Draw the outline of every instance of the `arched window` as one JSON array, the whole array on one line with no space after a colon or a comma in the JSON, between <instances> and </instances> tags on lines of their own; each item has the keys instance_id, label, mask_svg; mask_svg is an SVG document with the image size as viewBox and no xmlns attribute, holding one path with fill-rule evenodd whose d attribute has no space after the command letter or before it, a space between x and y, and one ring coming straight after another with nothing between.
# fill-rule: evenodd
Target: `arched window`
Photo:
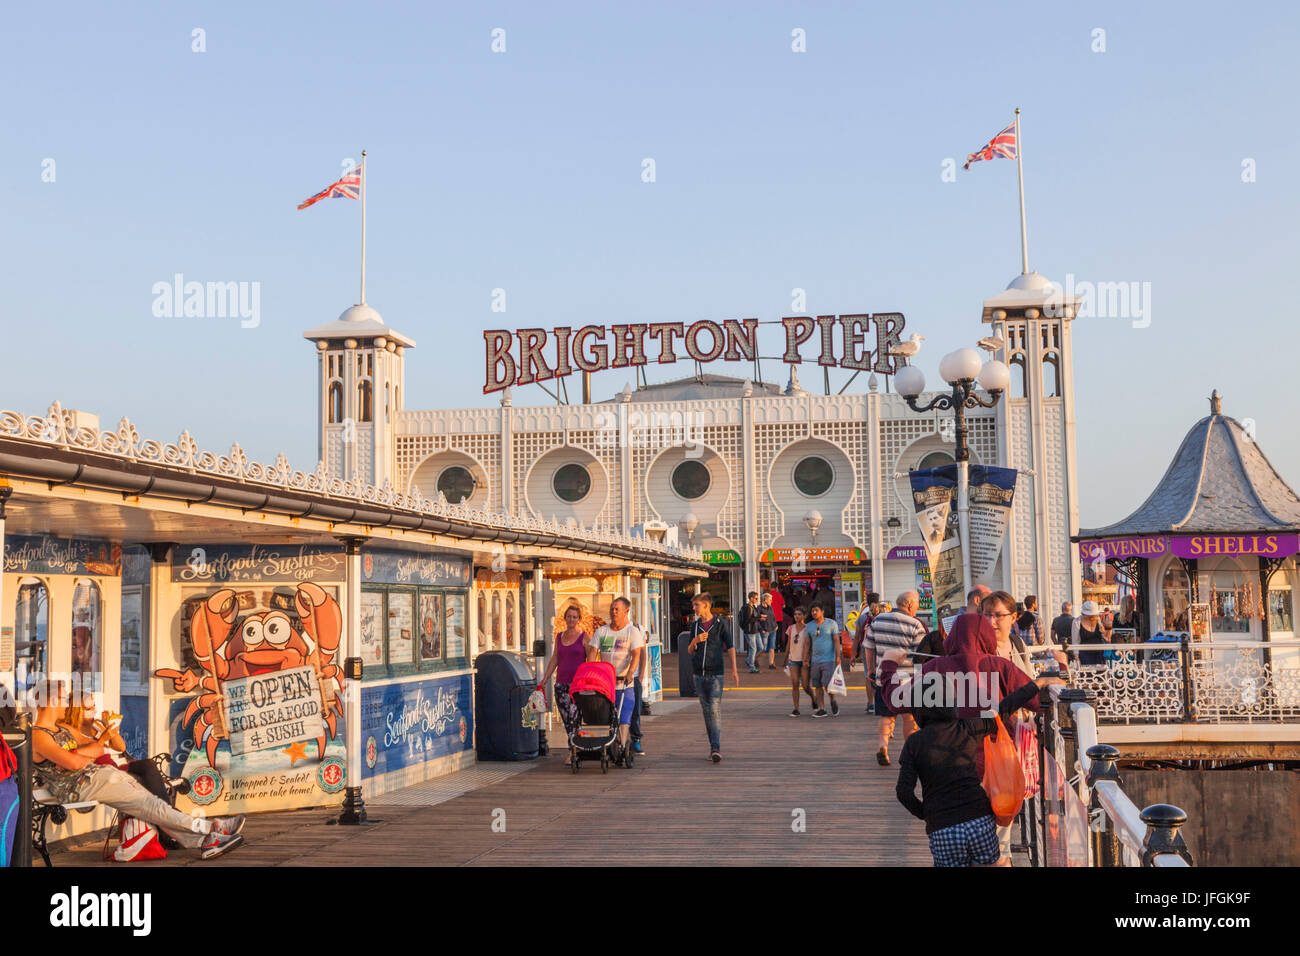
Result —
<instances>
[{"instance_id":1,"label":"arched window","mask_svg":"<svg viewBox=\"0 0 1300 956\"><path fill-rule=\"evenodd\" d=\"M72 602L72 636L71 671L75 674L97 675L102 672L101 659L102 631L102 601L99 587L94 581L84 579L76 581Z\"/></svg>"},{"instance_id":2,"label":"arched window","mask_svg":"<svg viewBox=\"0 0 1300 956\"><path fill-rule=\"evenodd\" d=\"M1047 352L1043 360L1043 381L1044 397L1060 397L1060 372L1059 357L1056 352Z\"/></svg>"},{"instance_id":3,"label":"arched window","mask_svg":"<svg viewBox=\"0 0 1300 956\"><path fill-rule=\"evenodd\" d=\"M358 422L373 422L373 387L371 382L367 380L361 382L358 387Z\"/></svg>"},{"instance_id":4,"label":"arched window","mask_svg":"<svg viewBox=\"0 0 1300 956\"><path fill-rule=\"evenodd\" d=\"M1161 592L1163 623L1161 630L1188 631L1188 616L1187 609L1191 602L1189 576L1176 559L1164 572L1161 583Z\"/></svg>"},{"instance_id":5,"label":"arched window","mask_svg":"<svg viewBox=\"0 0 1300 956\"><path fill-rule=\"evenodd\" d=\"M1249 635L1252 631L1252 621L1261 618L1258 588L1259 577L1257 569L1245 567L1234 559L1224 559L1208 574L1199 574L1202 593L1210 605L1212 635ZM1198 565L1198 571L1203 569L1204 565Z\"/></svg>"},{"instance_id":6,"label":"arched window","mask_svg":"<svg viewBox=\"0 0 1300 956\"><path fill-rule=\"evenodd\" d=\"M20 580L17 597L14 634L16 659L15 664L15 674L18 688L30 688L37 679L37 674L44 674L47 665L49 594L45 585L39 578L27 577Z\"/></svg>"},{"instance_id":7,"label":"arched window","mask_svg":"<svg viewBox=\"0 0 1300 956\"><path fill-rule=\"evenodd\" d=\"M342 384L338 381L330 383L328 394L328 422L332 424L343 422L343 393Z\"/></svg>"},{"instance_id":8,"label":"arched window","mask_svg":"<svg viewBox=\"0 0 1300 956\"><path fill-rule=\"evenodd\" d=\"M1011 398L1025 398L1028 394L1027 366L1024 352L1017 352L1011 358L1009 365L1011 373Z\"/></svg>"}]
</instances>

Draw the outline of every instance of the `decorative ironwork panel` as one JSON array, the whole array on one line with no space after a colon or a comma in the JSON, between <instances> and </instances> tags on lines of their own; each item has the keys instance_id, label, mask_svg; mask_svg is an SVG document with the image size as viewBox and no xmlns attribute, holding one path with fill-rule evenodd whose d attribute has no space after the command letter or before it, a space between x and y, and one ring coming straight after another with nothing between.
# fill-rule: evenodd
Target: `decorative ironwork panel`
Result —
<instances>
[{"instance_id":1,"label":"decorative ironwork panel","mask_svg":"<svg viewBox=\"0 0 1300 956\"><path fill-rule=\"evenodd\" d=\"M1276 661L1270 661L1264 645L1258 644L1234 648L1215 648L1199 656L1192 664L1193 713L1198 720L1218 722L1271 722L1300 719L1300 666L1277 666Z\"/></svg>"},{"instance_id":2,"label":"decorative ironwork panel","mask_svg":"<svg viewBox=\"0 0 1300 956\"><path fill-rule=\"evenodd\" d=\"M1163 723L1183 721L1187 715L1184 702L1183 675L1178 646L1172 644L1162 648L1128 648L1105 651L1112 659L1098 665L1086 666L1072 661L1070 665L1071 686L1093 692L1097 696L1094 705L1099 721L1113 723Z\"/></svg>"}]
</instances>

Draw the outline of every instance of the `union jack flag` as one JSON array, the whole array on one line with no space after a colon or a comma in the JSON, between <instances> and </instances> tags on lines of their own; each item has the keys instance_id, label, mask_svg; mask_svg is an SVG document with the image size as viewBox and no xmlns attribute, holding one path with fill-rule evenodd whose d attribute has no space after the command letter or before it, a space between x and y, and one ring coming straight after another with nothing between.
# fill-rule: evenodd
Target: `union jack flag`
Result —
<instances>
[{"instance_id":1,"label":"union jack flag","mask_svg":"<svg viewBox=\"0 0 1300 956\"><path fill-rule=\"evenodd\" d=\"M1000 157L1011 159L1017 159L1017 145L1015 124L1013 123L995 136L984 146L969 155L962 169L968 170L972 162Z\"/></svg>"},{"instance_id":2,"label":"union jack flag","mask_svg":"<svg viewBox=\"0 0 1300 956\"><path fill-rule=\"evenodd\" d=\"M297 209L301 210L323 199L332 198L344 198L359 199L360 193L363 162L354 167L339 180L298 205Z\"/></svg>"}]
</instances>

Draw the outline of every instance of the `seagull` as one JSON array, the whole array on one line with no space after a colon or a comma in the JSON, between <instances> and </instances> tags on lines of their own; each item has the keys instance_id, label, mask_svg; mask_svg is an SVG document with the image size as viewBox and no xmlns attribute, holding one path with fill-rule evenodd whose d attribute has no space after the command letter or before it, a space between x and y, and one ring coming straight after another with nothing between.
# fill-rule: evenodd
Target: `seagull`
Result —
<instances>
[{"instance_id":1,"label":"seagull","mask_svg":"<svg viewBox=\"0 0 1300 956\"><path fill-rule=\"evenodd\" d=\"M890 348L888 354L905 358L909 358L917 354L920 348L920 343L924 341L924 337L914 332L908 341L902 342Z\"/></svg>"},{"instance_id":2,"label":"seagull","mask_svg":"<svg viewBox=\"0 0 1300 956\"><path fill-rule=\"evenodd\" d=\"M990 336L980 339L977 343L979 348L991 353L995 353L1004 349L1006 344L1003 338L995 336Z\"/></svg>"}]
</instances>

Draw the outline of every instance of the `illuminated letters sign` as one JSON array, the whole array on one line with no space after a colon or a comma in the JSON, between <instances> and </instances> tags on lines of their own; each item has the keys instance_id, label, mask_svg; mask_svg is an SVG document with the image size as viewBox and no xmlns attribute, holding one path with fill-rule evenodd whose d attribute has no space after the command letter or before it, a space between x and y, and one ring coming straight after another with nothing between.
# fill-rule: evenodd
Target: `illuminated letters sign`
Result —
<instances>
[{"instance_id":1,"label":"illuminated letters sign","mask_svg":"<svg viewBox=\"0 0 1300 956\"><path fill-rule=\"evenodd\" d=\"M604 326L566 327L484 331L486 362L485 393L567 376L577 371L588 372L677 362L679 342L691 361L755 361L758 357L757 318L716 321L703 320L694 323L666 322ZM781 320L785 336L784 363L799 364L802 360L800 346L816 335L820 346L817 365L892 374L897 366L889 348L900 343L905 321L903 313L888 313L786 317ZM837 326L840 349L836 352Z\"/></svg>"},{"instance_id":2,"label":"illuminated letters sign","mask_svg":"<svg viewBox=\"0 0 1300 956\"><path fill-rule=\"evenodd\" d=\"M1240 535L1133 536L1079 542L1079 555L1084 562L1099 559L1121 559L1131 557L1156 558L1169 554L1188 559L1194 558L1228 556L1258 556L1282 558L1300 552L1300 536L1293 534L1248 534Z\"/></svg>"}]
</instances>

